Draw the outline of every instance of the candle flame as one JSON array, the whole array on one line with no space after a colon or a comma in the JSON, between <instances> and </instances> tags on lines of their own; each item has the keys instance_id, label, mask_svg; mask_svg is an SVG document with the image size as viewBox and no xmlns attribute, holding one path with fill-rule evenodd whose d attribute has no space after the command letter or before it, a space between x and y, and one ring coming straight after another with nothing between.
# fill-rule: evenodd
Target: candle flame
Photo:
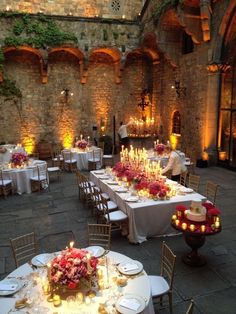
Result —
<instances>
[{"instance_id":1,"label":"candle flame","mask_svg":"<svg viewBox=\"0 0 236 314\"><path fill-rule=\"evenodd\" d=\"M72 248L73 248L74 244L74 241L72 241L69 243L69 247Z\"/></svg>"}]
</instances>

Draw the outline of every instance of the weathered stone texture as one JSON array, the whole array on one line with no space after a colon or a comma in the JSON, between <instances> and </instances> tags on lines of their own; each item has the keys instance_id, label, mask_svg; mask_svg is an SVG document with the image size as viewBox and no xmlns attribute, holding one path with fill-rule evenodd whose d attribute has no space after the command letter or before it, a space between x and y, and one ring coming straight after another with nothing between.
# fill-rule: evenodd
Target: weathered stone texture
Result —
<instances>
[{"instance_id":1,"label":"weathered stone texture","mask_svg":"<svg viewBox=\"0 0 236 314\"><path fill-rule=\"evenodd\" d=\"M117 11L112 10L111 5L112 1L108 0L92 0L88 1L84 0L72 0L68 1L64 0L50 0L52 1L44 0L33 0L29 1L25 0L12 0L10 1L2 0L0 4L0 10L3 11L8 10L24 12L31 13L41 13L53 15L69 15L87 17L95 17L95 16L115 18L121 18L123 14L129 19L133 19L137 17L141 10L142 5L142 1L140 0L125 1L121 0L120 3L120 9Z\"/></svg>"}]
</instances>

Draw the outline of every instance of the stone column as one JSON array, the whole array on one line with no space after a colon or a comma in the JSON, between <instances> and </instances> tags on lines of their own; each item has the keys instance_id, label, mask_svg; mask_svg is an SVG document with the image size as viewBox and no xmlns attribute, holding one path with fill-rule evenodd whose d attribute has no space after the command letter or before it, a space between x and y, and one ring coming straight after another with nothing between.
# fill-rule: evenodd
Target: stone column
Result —
<instances>
[{"instance_id":1,"label":"stone column","mask_svg":"<svg viewBox=\"0 0 236 314\"><path fill-rule=\"evenodd\" d=\"M207 106L206 110L205 129L204 148L209 155L211 163L215 164L217 160L217 128L219 107L221 82L221 74L228 70L229 66L224 64L218 63L212 63L207 66L208 74L208 82L206 102L206 106Z\"/></svg>"}]
</instances>

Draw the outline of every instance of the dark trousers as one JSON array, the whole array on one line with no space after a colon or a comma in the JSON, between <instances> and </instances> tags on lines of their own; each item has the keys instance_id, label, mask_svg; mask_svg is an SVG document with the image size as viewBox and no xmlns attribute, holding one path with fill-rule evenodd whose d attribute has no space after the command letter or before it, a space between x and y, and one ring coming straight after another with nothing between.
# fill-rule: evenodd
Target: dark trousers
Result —
<instances>
[{"instance_id":1,"label":"dark trousers","mask_svg":"<svg viewBox=\"0 0 236 314\"><path fill-rule=\"evenodd\" d=\"M129 144L129 138L127 137L123 138L122 137L120 141L122 146L123 144L124 146L124 148L128 148Z\"/></svg>"},{"instance_id":2,"label":"dark trousers","mask_svg":"<svg viewBox=\"0 0 236 314\"><path fill-rule=\"evenodd\" d=\"M171 180L179 182L180 180L180 174L178 175L173 175L171 176Z\"/></svg>"}]
</instances>

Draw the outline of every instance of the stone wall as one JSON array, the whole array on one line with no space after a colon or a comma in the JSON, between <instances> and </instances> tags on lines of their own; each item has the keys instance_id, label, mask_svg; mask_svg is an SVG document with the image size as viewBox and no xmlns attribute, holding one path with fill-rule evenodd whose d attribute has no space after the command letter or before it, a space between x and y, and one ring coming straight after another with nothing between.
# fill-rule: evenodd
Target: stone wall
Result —
<instances>
[{"instance_id":1,"label":"stone wall","mask_svg":"<svg viewBox=\"0 0 236 314\"><path fill-rule=\"evenodd\" d=\"M97 17L95 16L110 18L122 18L122 16L128 19L136 19L141 10L142 4L142 0L135 0L129 1L119 0L115 1L109 0L73 0L69 1L63 0L33 0L29 1L25 0L1 0L0 7L0 11L6 11L6 10L22 12L27 13L35 13L33 14L42 13L52 15L67 15L71 16L92 17Z\"/></svg>"}]
</instances>

